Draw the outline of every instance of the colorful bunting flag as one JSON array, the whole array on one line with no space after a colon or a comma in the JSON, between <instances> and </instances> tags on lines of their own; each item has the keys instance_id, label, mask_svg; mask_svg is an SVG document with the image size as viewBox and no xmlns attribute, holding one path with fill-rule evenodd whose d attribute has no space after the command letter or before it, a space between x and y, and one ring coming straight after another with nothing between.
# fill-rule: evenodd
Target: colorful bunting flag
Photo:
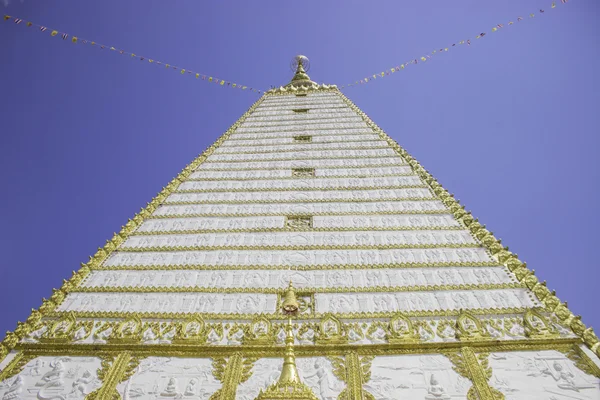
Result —
<instances>
[{"instance_id":1,"label":"colorful bunting flag","mask_svg":"<svg viewBox=\"0 0 600 400\"><path fill-rule=\"evenodd\" d=\"M168 70L170 66L174 70L179 71L181 75L189 74L191 76L195 76L197 80L200 76L204 82L208 76L193 71L157 61L142 56L138 56L134 53L130 53L123 50L119 50L115 47L98 44L100 49L108 48L113 51L123 54L127 53L133 58L137 58L141 61L149 60L147 62L151 64L164 65ZM248 89L253 92L258 93L262 93L262 91L225 80L211 77L209 77L208 82L214 82L218 85L244 90ZM4 21L13 21L16 25L20 25L23 21L27 27L36 26L41 33L46 32L48 28L20 18L4 15ZM51 38L60 34L62 39L66 40L70 38L70 41L75 44L79 43L87 45L89 40L79 38L57 30L51 30L50 33ZM93 41L89 41L92 46L98 45Z\"/></svg>"},{"instance_id":2,"label":"colorful bunting flag","mask_svg":"<svg viewBox=\"0 0 600 400\"><path fill-rule=\"evenodd\" d=\"M435 49L426 55L419 58L414 59L389 70L393 73L402 69L411 64L418 64L420 59L423 63L432 57L432 56L443 52L447 52L449 50L448 46L440 49L439 50ZM370 77L359 80L354 83L341 86L343 88L345 87L358 86L359 83L362 84L368 83L374 80L379 76L383 77L386 75L390 75L390 73L384 74L383 72L380 74L375 74ZM466 43L469 47L471 44L471 38L454 43L449 47L454 47L458 44L461 45ZM506 25L501 23L491 27L491 32L496 32L503 28ZM477 35L473 37L476 39L482 38L488 33L484 32L481 32ZM552 1L551 5L551 9L555 9L557 1ZM517 22L522 21L524 17L521 16L517 17ZM544 14L546 10L542 9L538 9L540 14ZM508 21L507 26L514 25L514 21ZM528 17L534 18L537 13L531 13ZM568 0L561 0L562 4L566 4Z\"/></svg>"}]
</instances>

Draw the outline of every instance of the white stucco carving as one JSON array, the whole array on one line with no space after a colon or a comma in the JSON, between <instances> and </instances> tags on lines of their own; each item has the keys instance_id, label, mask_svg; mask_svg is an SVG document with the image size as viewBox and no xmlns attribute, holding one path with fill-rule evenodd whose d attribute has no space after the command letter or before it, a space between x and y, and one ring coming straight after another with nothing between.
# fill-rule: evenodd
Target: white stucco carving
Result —
<instances>
[{"instance_id":1,"label":"white stucco carving","mask_svg":"<svg viewBox=\"0 0 600 400\"><path fill-rule=\"evenodd\" d=\"M248 179L289 178L292 176L290 167L286 169L260 170L244 170L222 171L204 170L200 169L191 174L190 178L195 179ZM345 176L350 175L364 177L370 176L401 175L413 173L409 165L403 166L383 167L361 168L320 169L315 169L315 176L319 177L334 176Z\"/></svg>"},{"instance_id":2,"label":"white stucco carving","mask_svg":"<svg viewBox=\"0 0 600 400\"><path fill-rule=\"evenodd\" d=\"M401 165L405 164L403 159L399 156L395 156L360 158L346 158L332 159L328 158L314 159L308 159L272 161L248 161L243 163L234 163L223 161L219 161L207 162L202 165L201 169L241 169L245 170L259 168L290 168L306 166L315 167L361 167L374 165L378 166L385 165Z\"/></svg>"},{"instance_id":3,"label":"white stucco carving","mask_svg":"<svg viewBox=\"0 0 600 400\"><path fill-rule=\"evenodd\" d=\"M392 176L390 177L344 178L319 178L319 177L291 179L251 180L240 181L236 180L206 181L188 181L184 182L178 187L178 191L193 190L215 190L219 191L232 190L262 190L285 189L341 188L389 187L391 186L424 185L418 176L412 176L396 177Z\"/></svg>"},{"instance_id":4,"label":"white stucco carving","mask_svg":"<svg viewBox=\"0 0 600 400\"><path fill-rule=\"evenodd\" d=\"M362 121L361 117L357 115L350 110L345 110L341 112L330 112L336 110L325 109L321 110L315 110L311 113L295 114L297 113L274 115L257 115L246 119L241 126L244 127L281 126L289 126L291 127L297 124L305 123L310 124L331 122L331 120L336 120L336 122L342 122L346 123L353 122L358 122Z\"/></svg>"},{"instance_id":5,"label":"white stucco carving","mask_svg":"<svg viewBox=\"0 0 600 400\"><path fill-rule=\"evenodd\" d=\"M421 198L433 198L431 190L424 188L414 188L412 189L390 189L368 190L350 190L304 191L300 190L296 191L285 191L255 192L251 193L241 192L186 193L175 193L170 195L166 200L165 204L172 202L225 202L240 203L249 201L258 202L262 201L271 203L276 202L287 202L328 201L332 202L337 201L349 201L356 202L378 200L401 200Z\"/></svg>"},{"instance_id":6,"label":"white stucco carving","mask_svg":"<svg viewBox=\"0 0 600 400\"><path fill-rule=\"evenodd\" d=\"M162 231L197 230L212 230L216 229L225 230L248 229L256 229L281 228L284 226L285 216L271 216L269 217L204 217L184 218L162 219L153 219L147 220L138 228L138 232Z\"/></svg>"},{"instance_id":7,"label":"white stucco carving","mask_svg":"<svg viewBox=\"0 0 600 400\"><path fill-rule=\"evenodd\" d=\"M100 359L93 357L38 357L32 360L26 365L21 373L14 377L0 383L0 400L25 399L52 400L59 399L67 400L76 399L83 399L88 394L100 386L101 382L97 379L97 371L100 366Z\"/></svg>"},{"instance_id":8,"label":"white stucco carving","mask_svg":"<svg viewBox=\"0 0 600 400\"><path fill-rule=\"evenodd\" d=\"M124 400L145 399L185 399L196 400L207 399L223 385L212 376L212 360L207 358L180 358L150 357L142 360L131 378L118 386L117 390Z\"/></svg>"},{"instance_id":9,"label":"white stucco carving","mask_svg":"<svg viewBox=\"0 0 600 400\"><path fill-rule=\"evenodd\" d=\"M421 286L476 284L499 284L512 282L511 275L502 267L464 267L458 268L443 267L435 268L340 270L316 270L299 271L277 270L184 270L142 271L128 270L106 271L92 271L82 286L87 287L179 287L250 288L284 288L291 279L295 287L304 288L324 288L404 286L408 287Z\"/></svg>"},{"instance_id":10,"label":"white stucco carving","mask_svg":"<svg viewBox=\"0 0 600 400\"><path fill-rule=\"evenodd\" d=\"M238 154L212 154L207 158L207 162L230 161L255 161L296 158L301 159L322 158L371 157L382 157L396 155L395 151L390 148L381 148L377 149L358 149L336 150L309 150L301 151L276 153Z\"/></svg>"},{"instance_id":11,"label":"white stucco carving","mask_svg":"<svg viewBox=\"0 0 600 400\"><path fill-rule=\"evenodd\" d=\"M352 136L355 138L362 138L364 134L372 135L373 131L372 129L361 127L363 128L341 128L322 130L314 130L298 128L298 129L275 132L255 133L238 133L237 131L231 134L229 140L251 140L276 138L280 139L285 138L291 138L298 135L310 135L314 138L319 136L325 139L330 136Z\"/></svg>"},{"instance_id":12,"label":"white stucco carving","mask_svg":"<svg viewBox=\"0 0 600 400\"><path fill-rule=\"evenodd\" d=\"M129 237L120 248L175 247L181 246L186 247L259 247L282 246L390 246L429 245L474 244L475 240L467 230L409 230L400 232L388 231L365 231L324 232L320 231L292 232L238 232L216 233L182 234L148 235L141 234ZM276 205L271 205L276 209Z\"/></svg>"},{"instance_id":13,"label":"white stucco carving","mask_svg":"<svg viewBox=\"0 0 600 400\"><path fill-rule=\"evenodd\" d=\"M293 138L290 136L278 138L262 139L240 139L232 136L222 143L221 147L232 148L230 147L265 145L288 144L293 143ZM364 133L359 136L355 135L342 135L344 134L336 135L331 134L329 135L312 136L312 143L346 143L349 141L363 140L368 141L380 140L380 136L372 133Z\"/></svg>"},{"instance_id":14,"label":"white stucco carving","mask_svg":"<svg viewBox=\"0 0 600 400\"><path fill-rule=\"evenodd\" d=\"M332 214L345 213L386 213L401 212L406 213L413 212L418 213L426 211L448 211L442 201L410 201L366 202L298 203L263 204L207 204L172 205L166 204L159 207L152 215L156 216L213 214L276 214L289 215L306 214L311 215L328 213Z\"/></svg>"},{"instance_id":15,"label":"white stucco carving","mask_svg":"<svg viewBox=\"0 0 600 400\"><path fill-rule=\"evenodd\" d=\"M103 311L126 312L159 312L182 313L243 313L254 314L275 312L277 296L275 294L241 293L158 293L70 293L58 308L59 311Z\"/></svg>"},{"instance_id":16,"label":"white stucco carving","mask_svg":"<svg viewBox=\"0 0 600 400\"><path fill-rule=\"evenodd\" d=\"M327 143L313 143L303 144L299 143L283 144L273 144L268 146L262 145L252 145L246 144L242 146L230 147L220 147L215 150L214 154L231 153L253 153L276 152L281 151L286 152L337 149L335 150L358 148L371 148L388 147L388 143L380 139L381 140L365 141L353 141L345 143L341 142Z\"/></svg>"},{"instance_id":17,"label":"white stucco carving","mask_svg":"<svg viewBox=\"0 0 600 400\"><path fill-rule=\"evenodd\" d=\"M258 127L247 127L241 126L236 131L237 134L244 133L266 133L286 131L296 128L306 131L330 130L337 129L364 129L368 127L364 121L354 121L350 122L337 122L306 124L300 124L288 126L289 125L277 125Z\"/></svg>"},{"instance_id":18,"label":"white stucco carving","mask_svg":"<svg viewBox=\"0 0 600 400\"><path fill-rule=\"evenodd\" d=\"M360 312L388 312L399 311L443 310L464 309L494 308L532 307L540 304L533 301L527 294L526 289L503 289L502 290L470 291L407 292L345 294L341 293L319 293L315 295L317 311L323 313L328 312L337 313Z\"/></svg>"},{"instance_id":19,"label":"white stucco carving","mask_svg":"<svg viewBox=\"0 0 600 400\"><path fill-rule=\"evenodd\" d=\"M104 263L105 267L116 266L184 265L211 266L229 265L248 266L294 266L343 265L347 264L360 265L418 263L467 262L477 263L493 261L483 248L436 248L432 249L405 249L359 250L355 249L341 250L223 250L207 251L203 250L183 251L158 251L138 253L114 251Z\"/></svg>"},{"instance_id":20,"label":"white stucco carving","mask_svg":"<svg viewBox=\"0 0 600 400\"><path fill-rule=\"evenodd\" d=\"M459 375L453 370L450 362L444 355L403 355L401 356L392 356L374 357L371 368L371 378L363 387L378 400L419 399L436 400L464 399L472 383Z\"/></svg>"},{"instance_id":21,"label":"white stucco carving","mask_svg":"<svg viewBox=\"0 0 600 400\"><path fill-rule=\"evenodd\" d=\"M553 350L536 352L518 352L494 353L490 354L489 361L493 374L490 380L490 385L504 393L507 400L544 400L548 399L557 400L577 399L582 400L600 400L600 379L586 374L577 368L572 361L566 358L564 354Z\"/></svg>"}]
</instances>

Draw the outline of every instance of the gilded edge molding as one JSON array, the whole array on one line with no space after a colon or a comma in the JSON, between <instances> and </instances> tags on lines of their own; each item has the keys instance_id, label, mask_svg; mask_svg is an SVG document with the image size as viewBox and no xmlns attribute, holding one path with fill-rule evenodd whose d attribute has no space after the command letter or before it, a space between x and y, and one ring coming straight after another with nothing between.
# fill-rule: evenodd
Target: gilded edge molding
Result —
<instances>
[{"instance_id":1,"label":"gilded edge molding","mask_svg":"<svg viewBox=\"0 0 600 400\"><path fill-rule=\"evenodd\" d=\"M471 347L462 347L459 352L445 354L453 364L453 369L460 375L470 380L474 384L469 390L467 396L467 400L502 400L506 397L496 389L490 386L488 382L492 375L492 371L489 366L487 353L478 353L477 355Z\"/></svg>"},{"instance_id":2,"label":"gilded edge molding","mask_svg":"<svg viewBox=\"0 0 600 400\"><path fill-rule=\"evenodd\" d=\"M452 212L455 218L466 227L477 237L498 261L509 268L516 276L519 281L525 283L534 293L539 300L545 305L547 310L556 314L563 324L571 328L596 355L600 357L600 341L591 327L587 327L581 320L581 316L575 316L568 308L566 303L560 301L554 292L547 289L545 281L540 283L533 270L528 269L525 263L520 260L517 255L511 252L505 247L469 212L464 209L451 193L445 190L431 174L413 157L376 124L350 100L341 92L337 91L338 95L343 99L345 103L362 117L366 124L390 144L393 149L411 166L413 170L431 189Z\"/></svg>"},{"instance_id":3,"label":"gilded edge molding","mask_svg":"<svg viewBox=\"0 0 600 400\"><path fill-rule=\"evenodd\" d=\"M39 309L33 309L30 315L25 322L17 322L17 327L14 332L8 331L0 344L0 362L14 348L18 341L32 331L44 316L52 312L64 299L70 288L76 287L80 284L93 268L97 267L122 243L126 240L133 231L143 223L169 195L175 191L179 185L193 173L215 150L222 142L226 140L265 99L267 94L263 94L232 126L201 154L189 164L154 197L150 203L124 225L118 234L116 234L85 263L77 272L73 271L72 277L68 280L63 280L63 286L59 289L53 289L53 295L48 299L43 299L42 304Z\"/></svg>"}]
</instances>

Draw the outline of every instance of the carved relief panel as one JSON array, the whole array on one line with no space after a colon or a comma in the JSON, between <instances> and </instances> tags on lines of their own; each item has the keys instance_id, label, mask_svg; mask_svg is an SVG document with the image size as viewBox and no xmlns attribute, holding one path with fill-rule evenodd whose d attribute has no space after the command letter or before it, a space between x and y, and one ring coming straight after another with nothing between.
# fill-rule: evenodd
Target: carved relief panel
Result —
<instances>
[{"instance_id":1,"label":"carved relief panel","mask_svg":"<svg viewBox=\"0 0 600 400\"><path fill-rule=\"evenodd\" d=\"M600 400L600 378L588 374L579 369L575 364L562 353L554 350L536 352L499 352L490 354L489 361L493 374L490 380L490 385L502 392L508 400L565 400L569 399L588 400Z\"/></svg>"},{"instance_id":2,"label":"carved relief panel","mask_svg":"<svg viewBox=\"0 0 600 400\"><path fill-rule=\"evenodd\" d=\"M120 384L117 389L123 399L157 400L162 399L183 399L196 400L207 399L221 387L221 383L212 374L212 359L150 357L141 361L134 374L126 381Z\"/></svg>"},{"instance_id":3,"label":"carved relief panel","mask_svg":"<svg viewBox=\"0 0 600 400\"><path fill-rule=\"evenodd\" d=\"M68 400L73 399L81 399L102 385L97 375L97 371L100 366L100 359L95 357L63 357L37 357L27 363L20 373L0 383L0 400L29 399L49 400L54 399Z\"/></svg>"},{"instance_id":4,"label":"carved relief panel","mask_svg":"<svg viewBox=\"0 0 600 400\"><path fill-rule=\"evenodd\" d=\"M379 166L386 165L401 165L405 164L403 159L399 156L392 156L380 157L376 156L372 157L336 159L327 158L311 160L316 167L361 167L375 165ZM207 162L201 165L203 170L216 169L236 170L239 169L258 169L265 168L269 169L276 168L289 168L291 163L295 168L295 161L288 160L274 161L265 161L249 161L241 163L234 163L223 161L217 161Z\"/></svg>"},{"instance_id":5,"label":"carved relief panel","mask_svg":"<svg viewBox=\"0 0 600 400\"><path fill-rule=\"evenodd\" d=\"M265 202L269 203L286 202L342 201L389 200L424 199L430 199L434 197L428 188L413 188L411 189L389 189L373 190L369 191L365 190L351 190L305 191L300 190L296 191L280 191L247 193L243 192L187 193L174 193L167 198L166 203L175 202L229 202L233 203L248 202ZM143 226L152 221L144 221Z\"/></svg>"},{"instance_id":6,"label":"carved relief panel","mask_svg":"<svg viewBox=\"0 0 600 400\"><path fill-rule=\"evenodd\" d=\"M312 288L375 287L404 286L408 287L442 285L497 284L512 283L511 275L503 267L444 267L436 268L429 267L425 268L320 270L295 271L279 270L192 270L139 271L131 270L107 271L93 271L82 285L84 287L170 287L184 288L199 287L224 288L281 288L286 286L291 279L297 288Z\"/></svg>"},{"instance_id":7,"label":"carved relief panel","mask_svg":"<svg viewBox=\"0 0 600 400\"><path fill-rule=\"evenodd\" d=\"M314 231L292 232L237 232L174 234L159 234L145 235L141 233L130 237L122 244L120 248L179 247L292 247L301 246L342 247L375 246L386 247L441 245L472 245L476 243L468 231L462 230L416 230L403 232L385 231L348 231L332 232ZM305 207L300 203L297 207L289 207L298 213L305 211L311 211L312 207ZM263 205L256 208L272 206L276 210L278 205Z\"/></svg>"},{"instance_id":8,"label":"carved relief panel","mask_svg":"<svg viewBox=\"0 0 600 400\"><path fill-rule=\"evenodd\" d=\"M364 389L371 394L378 400L416 399L435 400L465 399L471 382L457 374L452 368L450 361L444 355L403 355L401 356L389 356L375 357L372 362L370 380L364 385Z\"/></svg>"},{"instance_id":9,"label":"carved relief panel","mask_svg":"<svg viewBox=\"0 0 600 400\"><path fill-rule=\"evenodd\" d=\"M141 266L192 265L221 266L228 265L251 266L290 266L343 265L347 264L360 265L416 263L468 263L493 262L483 248L435 248L433 249L386 249L382 250L372 249L359 250L355 249L341 250L216 250L165 251L139 252L113 252L103 265L107 267L114 266ZM294 218L289 229L300 229L309 223L311 219L300 219Z\"/></svg>"}]
</instances>

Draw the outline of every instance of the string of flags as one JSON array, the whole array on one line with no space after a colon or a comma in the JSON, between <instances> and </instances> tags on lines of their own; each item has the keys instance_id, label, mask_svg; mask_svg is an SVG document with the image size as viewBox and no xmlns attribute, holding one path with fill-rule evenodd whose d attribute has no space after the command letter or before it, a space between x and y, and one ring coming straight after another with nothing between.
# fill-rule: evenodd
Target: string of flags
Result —
<instances>
[{"instance_id":1,"label":"string of flags","mask_svg":"<svg viewBox=\"0 0 600 400\"><path fill-rule=\"evenodd\" d=\"M177 71L182 75L188 75L194 77L199 80L225 87L259 93L263 92L255 88L230 81L191 70L182 68L150 58L138 55L115 47L102 44L63 32L56 30L16 17L4 15L4 21L11 21L18 25L22 25L28 27L36 28L42 33L48 34L52 37L59 37L74 44L80 44L95 47L101 50L106 50L135 59L159 66L164 66L166 70Z\"/></svg>"},{"instance_id":2,"label":"string of flags","mask_svg":"<svg viewBox=\"0 0 600 400\"><path fill-rule=\"evenodd\" d=\"M468 46L472 45L471 39L467 39L451 44L450 46L437 49L435 49L430 53L425 55L408 61L402 64L372 75L365 78L339 87L342 88L357 86L368 83L377 79L381 79L394 73L404 69L410 65L416 65L420 62L425 62L431 59L434 55L447 52L452 48L465 44ZM491 28L491 32L496 32L506 28L515 24L514 20L504 24L498 24ZM544 14L545 10L540 8L538 13L530 13L527 18L533 18L537 15ZM474 40L480 39L486 36L487 32L482 32L475 36L474 35ZM551 4L550 9L555 9L557 6L557 1L553 1ZM515 21L519 23L525 19L523 16L518 16ZM566 4L569 0L560 0L560 4Z\"/></svg>"}]
</instances>

